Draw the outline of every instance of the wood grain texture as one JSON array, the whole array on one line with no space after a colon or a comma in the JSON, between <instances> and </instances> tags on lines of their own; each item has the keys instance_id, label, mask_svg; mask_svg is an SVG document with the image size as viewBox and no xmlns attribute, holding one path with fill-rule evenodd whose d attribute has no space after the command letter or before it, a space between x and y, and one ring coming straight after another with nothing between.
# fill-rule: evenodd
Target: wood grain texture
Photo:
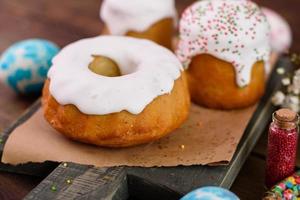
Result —
<instances>
[{"instance_id":1,"label":"wood grain texture","mask_svg":"<svg viewBox=\"0 0 300 200\"><path fill-rule=\"evenodd\" d=\"M100 32L102 24L99 22L98 13L101 0L91 0L87 1L77 0L63 0L65 1L53 0L49 1L45 0L28 0L25 2L22 0L0 0L0 52L5 49L14 42L22 39L34 37L40 37L52 40L61 46L81 38L96 35ZM35 98L26 98L17 96L7 88L0 84L0 131L11 124L30 104L34 102ZM32 177L5 173L0 173L0 199L20 199L33 188L38 181ZM298 15L300 4L299 0L256 0L259 4L271 7L287 18L292 27L294 35L294 41L292 51L300 51L300 21ZM254 192L252 198L248 198L249 192L252 192L251 185L256 188L255 181L257 177L249 175L252 170L263 170L263 167L257 162L254 155L249 157L248 162L251 158L253 162L253 169L249 168L245 165L232 189L240 195L241 199L258 199ZM194 0L178 0L177 3L179 10L182 10ZM262 147L264 147L266 139L262 138Z\"/></svg>"},{"instance_id":2,"label":"wood grain texture","mask_svg":"<svg viewBox=\"0 0 300 200\"><path fill-rule=\"evenodd\" d=\"M115 200L125 200L129 197L127 186L127 179L125 169L121 167L109 168L96 168L91 166L75 164L71 163L62 163L42 182L32 191L23 199L28 200L41 200L39 199L48 200L56 199L59 200L90 200L95 199L104 200L108 199Z\"/></svg>"},{"instance_id":3,"label":"wood grain texture","mask_svg":"<svg viewBox=\"0 0 300 200\"><path fill-rule=\"evenodd\" d=\"M4 172L0 172L0 199L3 200L8 200L6 199L13 200L17 200L22 198L23 197L43 179L42 177L34 177L26 175L15 174Z\"/></svg>"}]
</instances>

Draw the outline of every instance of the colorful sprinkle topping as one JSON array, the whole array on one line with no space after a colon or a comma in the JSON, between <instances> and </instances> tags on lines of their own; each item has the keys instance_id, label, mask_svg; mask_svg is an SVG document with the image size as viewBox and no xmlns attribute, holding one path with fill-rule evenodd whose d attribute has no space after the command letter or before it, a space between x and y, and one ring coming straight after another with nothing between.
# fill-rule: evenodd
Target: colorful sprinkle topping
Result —
<instances>
[{"instance_id":1,"label":"colorful sprinkle topping","mask_svg":"<svg viewBox=\"0 0 300 200\"><path fill-rule=\"evenodd\" d=\"M293 176L288 177L276 185L272 187L270 191L267 192L264 198L264 200L275 199L294 200L299 199L300 197L300 191L299 193L300 185L300 171L297 172L292 175Z\"/></svg>"}]
</instances>

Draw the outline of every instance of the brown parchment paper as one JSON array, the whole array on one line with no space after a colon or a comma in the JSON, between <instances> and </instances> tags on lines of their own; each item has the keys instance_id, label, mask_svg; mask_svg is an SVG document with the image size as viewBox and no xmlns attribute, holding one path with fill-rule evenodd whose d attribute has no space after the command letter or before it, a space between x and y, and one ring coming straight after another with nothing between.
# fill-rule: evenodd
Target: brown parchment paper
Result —
<instances>
[{"instance_id":1,"label":"brown parchment paper","mask_svg":"<svg viewBox=\"0 0 300 200\"><path fill-rule=\"evenodd\" d=\"M3 163L17 164L31 162L43 162L47 160L54 161L68 161L83 164L89 164L101 167L126 165L127 166L141 166L145 167L160 166L192 165L199 164L203 165L213 163L223 164L231 160L240 139L255 109L255 106L243 110L227 111L222 111L206 109L195 105L192 105L190 114L188 120L178 129L168 136L156 142L131 148L116 149L102 148L69 140L52 128L44 119L41 108L26 122L13 131L5 145L4 152L2 158Z\"/></svg>"}]
</instances>

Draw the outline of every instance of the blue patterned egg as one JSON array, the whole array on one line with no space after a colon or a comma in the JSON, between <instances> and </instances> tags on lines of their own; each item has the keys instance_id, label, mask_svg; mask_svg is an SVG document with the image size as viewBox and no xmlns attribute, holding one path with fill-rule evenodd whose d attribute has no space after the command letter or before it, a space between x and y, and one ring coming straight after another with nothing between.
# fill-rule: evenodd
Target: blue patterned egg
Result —
<instances>
[{"instance_id":1,"label":"blue patterned egg","mask_svg":"<svg viewBox=\"0 0 300 200\"><path fill-rule=\"evenodd\" d=\"M207 186L209 187L203 187L195 190L182 197L181 200L239 200L239 198L234 194L228 190L220 187Z\"/></svg>"},{"instance_id":2,"label":"blue patterned egg","mask_svg":"<svg viewBox=\"0 0 300 200\"><path fill-rule=\"evenodd\" d=\"M24 94L28 94L37 93L41 91L44 82L47 77L48 70L52 64L52 58L57 54L59 50L58 46L51 42L46 40L40 39L29 39L18 42L14 44L5 51L3 53L0 58L0 81L4 83L10 87L18 93Z\"/></svg>"}]
</instances>

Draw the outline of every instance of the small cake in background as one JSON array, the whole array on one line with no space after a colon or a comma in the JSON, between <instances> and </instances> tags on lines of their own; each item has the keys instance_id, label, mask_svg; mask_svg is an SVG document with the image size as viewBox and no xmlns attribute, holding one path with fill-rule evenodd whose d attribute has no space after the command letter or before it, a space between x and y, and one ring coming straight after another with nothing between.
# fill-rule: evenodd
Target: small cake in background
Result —
<instances>
[{"instance_id":1,"label":"small cake in background","mask_svg":"<svg viewBox=\"0 0 300 200\"><path fill-rule=\"evenodd\" d=\"M184 65L187 73L192 100L197 104L216 109L232 109L243 108L256 103L264 93L266 76L270 54L269 33L270 35L269 25L265 16L256 4L250 1L222 0L204 0L196 2L185 10L180 21L180 38L176 52L177 56Z\"/></svg>"},{"instance_id":2,"label":"small cake in background","mask_svg":"<svg viewBox=\"0 0 300 200\"><path fill-rule=\"evenodd\" d=\"M104 0L101 8L100 13L101 19L105 22L104 34L119 35L124 35L139 38L148 39L153 41L167 48L172 49L172 39L174 31L174 26L176 23L177 12L175 6L175 0L133 0L122 2L119 0Z\"/></svg>"},{"instance_id":3,"label":"small cake in background","mask_svg":"<svg viewBox=\"0 0 300 200\"><path fill-rule=\"evenodd\" d=\"M288 53L290 47L292 42L292 32L290 27L288 23L284 18L274 11L268 8L262 8L262 11L265 15L266 16L271 28L270 40L272 51L270 62L271 66L275 63L279 55L284 53Z\"/></svg>"},{"instance_id":4,"label":"small cake in background","mask_svg":"<svg viewBox=\"0 0 300 200\"><path fill-rule=\"evenodd\" d=\"M57 54L59 50L58 46L51 42L46 40L38 39L28 39L14 44L5 51L3 53L0 58L0 81L12 88L16 92L22 94L29 95L35 93L39 93L43 86L44 82L47 77L48 70L52 64L51 61L53 57Z\"/></svg>"},{"instance_id":5,"label":"small cake in background","mask_svg":"<svg viewBox=\"0 0 300 200\"><path fill-rule=\"evenodd\" d=\"M49 71L47 80L44 87L42 101L45 117L52 127L71 139L100 146L113 147L126 147L154 141L170 133L184 122L189 113L190 99L186 78L181 64L171 51L150 41L121 36L99 36L94 38L83 39L67 46L53 59L53 64Z\"/></svg>"}]
</instances>

